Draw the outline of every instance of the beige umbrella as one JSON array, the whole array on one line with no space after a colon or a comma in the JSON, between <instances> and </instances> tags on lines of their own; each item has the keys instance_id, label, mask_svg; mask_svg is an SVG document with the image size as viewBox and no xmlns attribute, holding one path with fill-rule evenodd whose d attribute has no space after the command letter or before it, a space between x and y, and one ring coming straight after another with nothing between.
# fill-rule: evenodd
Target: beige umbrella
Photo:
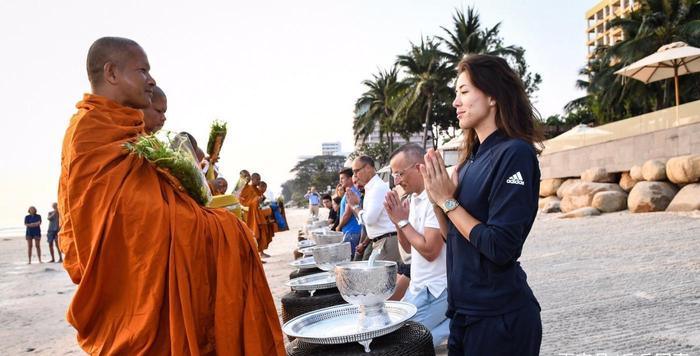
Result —
<instances>
[{"instance_id":1,"label":"beige umbrella","mask_svg":"<svg viewBox=\"0 0 700 356\"><path fill-rule=\"evenodd\" d=\"M648 84L648 83L673 77L675 86L675 94L676 106L679 105L678 77L690 73L700 72L700 48L689 46L683 42L676 42L660 47L657 52L625 67L617 71L616 74L636 79Z\"/></svg>"}]
</instances>

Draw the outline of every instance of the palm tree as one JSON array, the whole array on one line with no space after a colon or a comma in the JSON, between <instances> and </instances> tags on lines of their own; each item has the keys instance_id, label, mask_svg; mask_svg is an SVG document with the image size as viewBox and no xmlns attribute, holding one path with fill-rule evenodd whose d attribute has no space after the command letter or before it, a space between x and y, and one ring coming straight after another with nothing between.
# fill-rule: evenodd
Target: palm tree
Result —
<instances>
[{"instance_id":1,"label":"palm tree","mask_svg":"<svg viewBox=\"0 0 700 356\"><path fill-rule=\"evenodd\" d=\"M672 83L668 80L647 84L615 75L617 70L655 52L660 47L671 42L682 41L694 46L700 46L700 3L696 0L641 0L639 9L631 13L629 17L613 19L610 23L610 27L620 27L623 32L623 40L609 47L602 47L598 49L593 59L580 73L588 77L587 94L586 99L588 107L595 116L598 124L638 115L672 106L674 102L672 94ZM682 101L700 100L700 91L697 84L697 74L680 77L682 91L680 95ZM571 106L581 102L580 98L571 102Z\"/></svg>"},{"instance_id":2,"label":"palm tree","mask_svg":"<svg viewBox=\"0 0 700 356\"><path fill-rule=\"evenodd\" d=\"M468 7L466 13L457 9L452 17L453 23L453 29L451 30L445 27L441 27L446 34L444 37L437 36L447 50L441 53L453 68L466 54L487 54L500 56L506 59L509 63L518 73L525 84L526 92L530 95L536 91L541 81L541 76L536 73L530 73L524 57L525 51L522 47L514 45L503 46L503 40L500 36L501 22L490 28L482 26L478 13L474 7Z\"/></svg>"},{"instance_id":3,"label":"palm tree","mask_svg":"<svg viewBox=\"0 0 700 356\"><path fill-rule=\"evenodd\" d=\"M439 50L437 42L430 38L425 38L417 45L411 43L411 49L408 54L398 56L396 64L401 66L404 70L406 77L403 81L407 89L395 115L395 120L402 121L411 121L415 119L414 113L419 112L424 119L423 128L423 147L427 146L427 132L431 124L431 116L433 112L436 95L449 85L450 80L454 78L454 72Z\"/></svg>"},{"instance_id":4,"label":"palm tree","mask_svg":"<svg viewBox=\"0 0 700 356\"><path fill-rule=\"evenodd\" d=\"M364 141L378 126L380 134L380 142L384 142L384 135L386 135L389 147L393 147L393 133L396 132L393 122L394 113L397 99L402 91L405 89L405 84L398 80L398 68L394 67L386 71L380 70L378 74L373 74L373 79L363 81L363 84L369 89L356 101L353 128L356 141Z\"/></svg>"}]
</instances>

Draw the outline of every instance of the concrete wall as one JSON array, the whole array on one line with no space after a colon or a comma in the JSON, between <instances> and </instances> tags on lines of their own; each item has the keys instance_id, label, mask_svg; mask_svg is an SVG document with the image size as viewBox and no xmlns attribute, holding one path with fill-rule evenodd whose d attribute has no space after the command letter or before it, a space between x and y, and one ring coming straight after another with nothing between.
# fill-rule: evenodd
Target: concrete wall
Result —
<instances>
[{"instance_id":1,"label":"concrete wall","mask_svg":"<svg viewBox=\"0 0 700 356\"><path fill-rule=\"evenodd\" d=\"M603 167L609 172L617 172L628 171L634 165L640 165L650 159L660 159L665 160L677 156L692 154L700 154L700 122L684 125L591 145L560 151L545 154L540 157L540 164L542 175L542 179L570 177L578 177L584 170L594 167Z\"/></svg>"}]
</instances>

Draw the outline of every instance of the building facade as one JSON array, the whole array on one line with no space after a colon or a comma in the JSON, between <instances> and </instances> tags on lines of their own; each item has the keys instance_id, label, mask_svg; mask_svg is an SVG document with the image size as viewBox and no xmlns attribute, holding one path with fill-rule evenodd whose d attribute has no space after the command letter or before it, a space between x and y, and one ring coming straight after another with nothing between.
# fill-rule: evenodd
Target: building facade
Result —
<instances>
[{"instance_id":1,"label":"building facade","mask_svg":"<svg viewBox=\"0 0 700 356\"><path fill-rule=\"evenodd\" d=\"M586 45L588 50L587 55L589 61L595 54L596 48L600 46L610 46L624 39L622 30L619 28L611 28L609 25L610 21L617 17L625 17L631 12L639 8L639 0L603 0L586 12L587 27L586 31L587 37Z\"/></svg>"},{"instance_id":2,"label":"building facade","mask_svg":"<svg viewBox=\"0 0 700 356\"><path fill-rule=\"evenodd\" d=\"M322 155L341 155L341 143L339 142L329 142L331 143L325 142L327 143L322 143Z\"/></svg>"},{"instance_id":3,"label":"building facade","mask_svg":"<svg viewBox=\"0 0 700 356\"><path fill-rule=\"evenodd\" d=\"M380 143L380 138L379 129L375 127L375 130L364 140L355 140L355 150L359 149L363 144L368 144L368 145ZM415 133L410 137L408 142L412 143L423 144L423 136L422 132L418 132L420 133ZM405 139L398 134L394 134L393 139L393 143L401 145L407 143ZM428 140L432 140L432 132L428 130Z\"/></svg>"}]
</instances>

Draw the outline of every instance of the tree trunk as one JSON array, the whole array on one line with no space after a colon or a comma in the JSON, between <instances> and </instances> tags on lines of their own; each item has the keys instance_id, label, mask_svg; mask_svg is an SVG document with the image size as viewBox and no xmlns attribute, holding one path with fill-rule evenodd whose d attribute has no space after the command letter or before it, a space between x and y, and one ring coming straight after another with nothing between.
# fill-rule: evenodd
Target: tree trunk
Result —
<instances>
[{"instance_id":1,"label":"tree trunk","mask_svg":"<svg viewBox=\"0 0 700 356\"><path fill-rule=\"evenodd\" d=\"M427 133L429 125L431 109L432 107L432 95L428 97L428 99L427 108L425 117L423 137L422 139L423 141L423 148L426 149L427 143Z\"/></svg>"}]
</instances>

